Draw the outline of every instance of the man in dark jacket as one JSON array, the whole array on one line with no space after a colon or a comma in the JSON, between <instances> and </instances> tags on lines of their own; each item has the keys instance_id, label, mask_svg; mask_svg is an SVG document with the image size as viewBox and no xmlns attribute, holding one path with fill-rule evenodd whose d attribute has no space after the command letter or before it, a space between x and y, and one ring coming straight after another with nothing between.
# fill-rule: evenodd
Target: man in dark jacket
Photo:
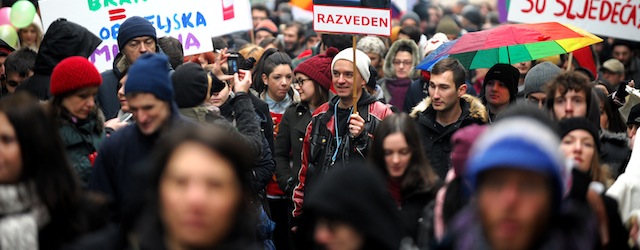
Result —
<instances>
[{"instance_id":1,"label":"man in dark jacket","mask_svg":"<svg viewBox=\"0 0 640 250\"><path fill-rule=\"evenodd\" d=\"M356 50L356 64L358 72L353 71L354 56L352 48L347 48L338 53L333 59L331 64L332 74L332 81L338 95L321 106L315 111L307 128L302 150L302 161L301 168L298 174L298 182L293 191L294 210L292 214L295 218L302 214L302 206L305 192L309 190L306 186L313 187L313 181L331 170L335 163L347 163L355 159L364 159L371 141L373 132L381 121L392 112L386 105L376 100L376 98L363 91L363 87L369 81L370 73L369 69L370 59L363 51ZM358 114L352 109L356 104ZM352 95L355 87L356 97ZM356 76L358 81L353 82Z\"/></svg>"},{"instance_id":2,"label":"man in dark jacket","mask_svg":"<svg viewBox=\"0 0 640 250\"><path fill-rule=\"evenodd\" d=\"M113 222L130 222L140 204L136 202L133 188L134 184L133 179L134 167L143 165L158 138L163 134L176 127L188 124L179 114L177 107L173 101L173 90L169 76L166 69L167 57L163 55L146 55L141 57L139 63L135 64L130 70L125 87L125 91L130 108L136 122L135 126L128 126L111 135L103 144L98 152L98 156L95 161L94 170L89 183L89 189L102 193L112 200Z\"/></svg>"},{"instance_id":3,"label":"man in dark jacket","mask_svg":"<svg viewBox=\"0 0 640 250\"><path fill-rule=\"evenodd\" d=\"M97 100L107 120L116 117L120 108L120 104L117 95L118 88L117 86L122 73L127 69L142 55L146 53L156 53L160 51L160 47L157 44L156 30L153 26L147 19L137 16L133 16L124 21L119 29L117 38L119 50L120 51L113 61L113 69L102 72L103 83L99 89ZM170 71L172 69L168 66L166 70Z\"/></svg>"},{"instance_id":4,"label":"man in dark jacket","mask_svg":"<svg viewBox=\"0 0 640 250\"><path fill-rule=\"evenodd\" d=\"M480 96L483 103L487 108L489 114L490 122L494 121L497 115L511 105L516 103L516 99L518 91L519 72L516 68L509 64L497 64L489 69L484 79L483 85Z\"/></svg>"},{"instance_id":5,"label":"man in dark jacket","mask_svg":"<svg viewBox=\"0 0 640 250\"><path fill-rule=\"evenodd\" d=\"M414 108L411 115L418 123L423 142L429 161L434 169L441 179L445 179L446 174L450 168L451 136L460 128L472 124L484 124L489 120L485 106L476 98L466 94L467 86L464 82L466 73L464 68L458 60L447 58L435 64L432 70L429 85L429 97L426 98Z\"/></svg>"},{"instance_id":6,"label":"man in dark jacket","mask_svg":"<svg viewBox=\"0 0 640 250\"><path fill-rule=\"evenodd\" d=\"M50 25L45 34L41 43L33 71L35 73L16 88L16 92L26 91L40 100L47 100L51 97L49 89L51 75L55 66L64 59L71 56L78 56L89 57L95 50L102 41L101 39L80 25L73 23L61 18L55 21Z\"/></svg>"}]
</instances>

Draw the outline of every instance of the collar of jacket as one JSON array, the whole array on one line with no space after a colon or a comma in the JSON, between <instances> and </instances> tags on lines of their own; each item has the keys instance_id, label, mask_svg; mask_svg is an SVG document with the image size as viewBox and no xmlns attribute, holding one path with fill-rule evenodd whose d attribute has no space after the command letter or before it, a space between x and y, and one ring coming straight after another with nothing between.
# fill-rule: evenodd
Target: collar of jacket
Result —
<instances>
[{"instance_id":1,"label":"collar of jacket","mask_svg":"<svg viewBox=\"0 0 640 250\"><path fill-rule=\"evenodd\" d=\"M459 124L466 119L474 119L487 123L489 118L487 111L485 107L478 98L465 94L460 99L460 105L462 109L462 113L458 119L455 124L461 125ZM427 97L422 101L414 108L410 114L411 117L416 118L419 123L427 124L430 125L435 122L436 111L433 108L431 104L432 101L430 97Z\"/></svg>"}]
</instances>

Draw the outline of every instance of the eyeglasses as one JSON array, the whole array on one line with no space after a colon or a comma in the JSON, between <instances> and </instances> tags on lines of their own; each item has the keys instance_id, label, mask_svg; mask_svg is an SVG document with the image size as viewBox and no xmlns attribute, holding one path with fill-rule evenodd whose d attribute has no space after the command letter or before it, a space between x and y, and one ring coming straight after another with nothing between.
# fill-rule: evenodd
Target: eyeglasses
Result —
<instances>
[{"instance_id":1,"label":"eyeglasses","mask_svg":"<svg viewBox=\"0 0 640 250\"><path fill-rule=\"evenodd\" d=\"M401 65L405 65L409 66L412 65L413 62L411 61L403 61L395 60L391 63L394 63L392 64L397 66Z\"/></svg>"},{"instance_id":2,"label":"eyeglasses","mask_svg":"<svg viewBox=\"0 0 640 250\"><path fill-rule=\"evenodd\" d=\"M302 86L305 81L310 80L312 79L307 78L305 79L294 79L294 82L293 80L292 84L294 87L301 86Z\"/></svg>"}]
</instances>

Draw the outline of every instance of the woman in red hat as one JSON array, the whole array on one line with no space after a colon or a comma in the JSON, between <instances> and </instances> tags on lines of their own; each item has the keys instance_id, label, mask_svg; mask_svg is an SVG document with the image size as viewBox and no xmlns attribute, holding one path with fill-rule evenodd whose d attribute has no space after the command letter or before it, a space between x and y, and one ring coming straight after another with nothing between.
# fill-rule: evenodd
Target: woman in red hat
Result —
<instances>
[{"instance_id":1,"label":"woman in red hat","mask_svg":"<svg viewBox=\"0 0 640 250\"><path fill-rule=\"evenodd\" d=\"M97 155L98 146L105 136L104 123L104 118L97 107L95 97L102 82L101 75L92 63L83 57L75 56L63 60L54 68L51 78L50 90L52 95L51 106L54 113L61 137L70 161L81 182L85 185L91 173L91 167Z\"/></svg>"}]
</instances>

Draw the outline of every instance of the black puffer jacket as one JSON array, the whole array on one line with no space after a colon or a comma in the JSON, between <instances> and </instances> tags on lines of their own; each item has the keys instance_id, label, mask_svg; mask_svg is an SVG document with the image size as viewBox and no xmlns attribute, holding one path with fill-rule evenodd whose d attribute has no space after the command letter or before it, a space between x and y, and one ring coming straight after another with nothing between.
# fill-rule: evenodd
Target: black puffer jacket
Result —
<instances>
[{"instance_id":1,"label":"black puffer jacket","mask_svg":"<svg viewBox=\"0 0 640 250\"><path fill-rule=\"evenodd\" d=\"M436 111L432 108L430 96L426 98L414 108L410 115L417 121L423 144L429 161L441 180L445 179L447 172L451 168L450 155L452 149L451 140L451 136L460 128L473 124L484 124L488 122L488 114L486 109L479 99L466 94L460 99L460 103L462 110L462 114L454 124L447 126L445 131L441 133L435 129L436 123Z\"/></svg>"},{"instance_id":2,"label":"black puffer jacket","mask_svg":"<svg viewBox=\"0 0 640 250\"><path fill-rule=\"evenodd\" d=\"M102 40L85 28L79 25L62 18L53 22L47 30L41 43L34 67L34 75L25 81L17 87L16 91L26 91L41 100L47 100L51 97L49 88L51 75L55 66L64 59L71 56L78 56L89 57L95 50Z\"/></svg>"}]
</instances>

